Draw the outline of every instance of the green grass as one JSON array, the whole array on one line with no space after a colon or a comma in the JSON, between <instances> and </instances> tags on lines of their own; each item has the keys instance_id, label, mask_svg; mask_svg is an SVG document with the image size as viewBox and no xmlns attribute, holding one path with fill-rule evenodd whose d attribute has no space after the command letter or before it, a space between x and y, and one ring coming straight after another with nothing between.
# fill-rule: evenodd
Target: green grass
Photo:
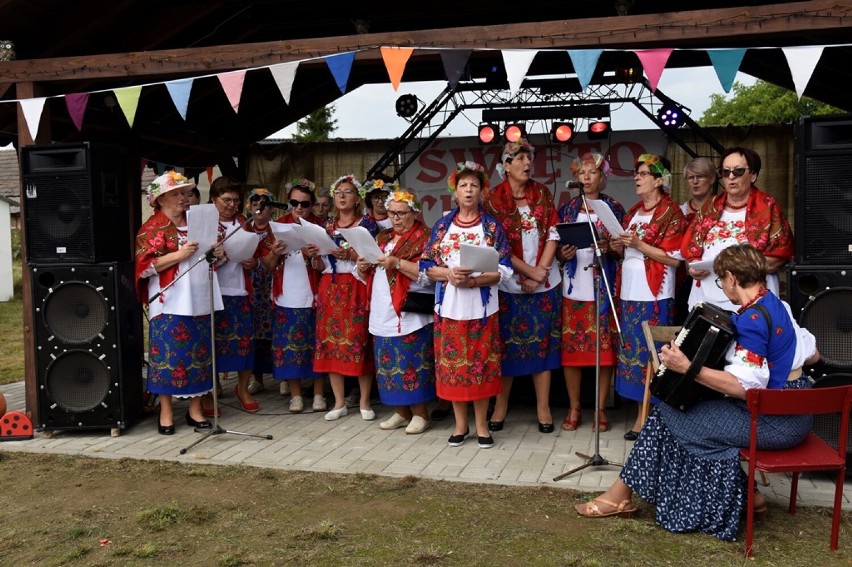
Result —
<instances>
[{"instance_id":1,"label":"green grass","mask_svg":"<svg viewBox=\"0 0 852 567\"><path fill-rule=\"evenodd\" d=\"M23 308L21 288L22 270L22 263L20 257L20 230L12 230L13 270L14 294L13 300L6 302L0 302L0 385L23 380L24 376Z\"/></svg>"}]
</instances>

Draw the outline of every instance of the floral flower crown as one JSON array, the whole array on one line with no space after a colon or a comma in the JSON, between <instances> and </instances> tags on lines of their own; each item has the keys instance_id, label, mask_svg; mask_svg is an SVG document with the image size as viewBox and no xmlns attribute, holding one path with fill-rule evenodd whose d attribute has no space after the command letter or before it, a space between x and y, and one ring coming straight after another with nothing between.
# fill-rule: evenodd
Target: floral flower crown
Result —
<instances>
[{"instance_id":1,"label":"floral flower crown","mask_svg":"<svg viewBox=\"0 0 852 567\"><path fill-rule=\"evenodd\" d=\"M497 164L496 168L501 177L506 178L508 175L503 165L506 161L510 161L522 151L526 151L530 153L531 160L534 159L535 149L525 138L521 138L514 142L505 143L501 157L500 163Z\"/></svg>"},{"instance_id":2,"label":"floral flower crown","mask_svg":"<svg viewBox=\"0 0 852 567\"><path fill-rule=\"evenodd\" d=\"M348 182L352 184L356 189L361 199L364 200L366 196L366 191L358 180L353 173L351 174L343 175L333 182L330 188L332 196L342 182Z\"/></svg>"},{"instance_id":3,"label":"floral flower crown","mask_svg":"<svg viewBox=\"0 0 852 567\"><path fill-rule=\"evenodd\" d=\"M472 161L458 162L456 170L451 173L448 179L448 190L451 194L455 193L459 176L463 173L468 172L474 172L480 179L481 187L481 191L486 193L490 188L490 181L482 165Z\"/></svg>"},{"instance_id":4,"label":"floral flower crown","mask_svg":"<svg viewBox=\"0 0 852 567\"><path fill-rule=\"evenodd\" d=\"M148 204L153 207L156 200L159 196L174 189L185 187L193 187L196 185L182 174L173 170L166 172L162 175L154 179L147 187L146 191Z\"/></svg>"},{"instance_id":5,"label":"floral flower crown","mask_svg":"<svg viewBox=\"0 0 852 567\"><path fill-rule=\"evenodd\" d=\"M578 157L572 162L571 169L573 176L576 177L584 162L589 161L593 162L602 173L605 178L610 175L611 169L609 162L599 153L595 151L590 151Z\"/></svg>"},{"instance_id":6,"label":"floral flower crown","mask_svg":"<svg viewBox=\"0 0 852 567\"><path fill-rule=\"evenodd\" d=\"M390 184L381 179L368 179L363 185L365 195L373 191L398 191L400 187L398 180Z\"/></svg>"},{"instance_id":7,"label":"floral flower crown","mask_svg":"<svg viewBox=\"0 0 852 567\"><path fill-rule=\"evenodd\" d=\"M385 207L387 208L390 203L395 202L403 202L408 204L412 211L419 212L422 210L422 205L412 193L406 190L395 190L389 193L389 195L385 201Z\"/></svg>"},{"instance_id":8,"label":"floral flower crown","mask_svg":"<svg viewBox=\"0 0 852 567\"><path fill-rule=\"evenodd\" d=\"M646 164L651 172L663 180L663 186L664 190L668 190L671 186L672 175L661 160L659 156L652 154L641 154L637 159L636 163Z\"/></svg>"},{"instance_id":9,"label":"floral flower crown","mask_svg":"<svg viewBox=\"0 0 852 567\"><path fill-rule=\"evenodd\" d=\"M306 188L309 192L314 193L315 189L315 183L309 179L303 178L301 179L294 179L285 185L285 188L288 193L292 189L296 187Z\"/></svg>"}]
</instances>

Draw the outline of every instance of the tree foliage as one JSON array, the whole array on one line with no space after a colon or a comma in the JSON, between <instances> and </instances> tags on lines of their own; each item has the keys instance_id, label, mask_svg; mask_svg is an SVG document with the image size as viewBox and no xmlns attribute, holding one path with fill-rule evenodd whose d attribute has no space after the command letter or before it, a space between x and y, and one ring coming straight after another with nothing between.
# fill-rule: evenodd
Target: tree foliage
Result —
<instances>
[{"instance_id":1,"label":"tree foliage","mask_svg":"<svg viewBox=\"0 0 852 567\"><path fill-rule=\"evenodd\" d=\"M308 142L325 141L329 139L331 134L337 127L337 120L332 117L335 109L334 105L329 105L313 112L297 123L297 129L293 136L293 140L299 142Z\"/></svg>"},{"instance_id":2,"label":"tree foliage","mask_svg":"<svg viewBox=\"0 0 852 567\"><path fill-rule=\"evenodd\" d=\"M785 123L792 122L804 116L809 116L846 113L842 110L804 96L800 101L795 92L758 80L753 86L746 86L736 81L732 87L733 94L730 98L717 94L710 95L711 104L697 122L702 126L715 126L731 124L738 125Z\"/></svg>"}]
</instances>

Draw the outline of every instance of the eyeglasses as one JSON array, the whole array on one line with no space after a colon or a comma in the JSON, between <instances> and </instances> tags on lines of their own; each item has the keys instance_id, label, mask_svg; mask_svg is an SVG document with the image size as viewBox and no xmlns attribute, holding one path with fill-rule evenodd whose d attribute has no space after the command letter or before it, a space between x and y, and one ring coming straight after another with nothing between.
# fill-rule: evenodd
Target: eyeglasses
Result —
<instances>
[{"instance_id":1,"label":"eyeglasses","mask_svg":"<svg viewBox=\"0 0 852 567\"><path fill-rule=\"evenodd\" d=\"M334 192L335 197L336 196L350 196L355 195L355 191L347 189L343 190L338 190Z\"/></svg>"},{"instance_id":2,"label":"eyeglasses","mask_svg":"<svg viewBox=\"0 0 852 567\"><path fill-rule=\"evenodd\" d=\"M717 277L715 280L715 282L716 286L720 289L724 289L722 283L723 278L721 277Z\"/></svg>"},{"instance_id":3,"label":"eyeglasses","mask_svg":"<svg viewBox=\"0 0 852 567\"><path fill-rule=\"evenodd\" d=\"M289 204L294 208L300 207L300 206L304 209L311 208L312 204L310 200L301 200L290 199Z\"/></svg>"},{"instance_id":4,"label":"eyeglasses","mask_svg":"<svg viewBox=\"0 0 852 567\"><path fill-rule=\"evenodd\" d=\"M404 217L412 212L413 211L388 211L389 218L390 217L397 219L404 218Z\"/></svg>"},{"instance_id":5,"label":"eyeglasses","mask_svg":"<svg viewBox=\"0 0 852 567\"><path fill-rule=\"evenodd\" d=\"M387 199L388 194L386 193L380 193L382 194L377 194L370 197L372 201L380 201L382 202Z\"/></svg>"},{"instance_id":6,"label":"eyeglasses","mask_svg":"<svg viewBox=\"0 0 852 567\"><path fill-rule=\"evenodd\" d=\"M730 169L724 168L720 170L720 174L722 178L728 178L732 173L735 178L739 178L743 176L749 169L748 167L741 167L737 168Z\"/></svg>"},{"instance_id":7,"label":"eyeglasses","mask_svg":"<svg viewBox=\"0 0 852 567\"><path fill-rule=\"evenodd\" d=\"M237 198L225 198L220 196L219 199L224 203L227 205L234 205L239 203L241 199Z\"/></svg>"},{"instance_id":8,"label":"eyeglasses","mask_svg":"<svg viewBox=\"0 0 852 567\"><path fill-rule=\"evenodd\" d=\"M651 176L654 174L649 171L638 171L638 170L633 172L635 178L637 175L641 177Z\"/></svg>"},{"instance_id":9,"label":"eyeglasses","mask_svg":"<svg viewBox=\"0 0 852 567\"><path fill-rule=\"evenodd\" d=\"M693 182L702 181L708 179L708 175L691 175L686 177L686 180L691 183Z\"/></svg>"}]
</instances>

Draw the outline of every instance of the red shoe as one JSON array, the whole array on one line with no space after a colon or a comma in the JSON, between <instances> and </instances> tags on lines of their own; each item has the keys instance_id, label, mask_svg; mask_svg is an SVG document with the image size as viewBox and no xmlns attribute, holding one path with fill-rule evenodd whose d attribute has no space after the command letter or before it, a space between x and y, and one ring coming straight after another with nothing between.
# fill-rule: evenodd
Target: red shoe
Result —
<instances>
[{"instance_id":1,"label":"red shoe","mask_svg":"<svg viewBox=\"0 0 852 567\"><path fill-rule=\"evenodd\" d=\"M202 396L202 412L205 417L221 417L221 408L217 408L214 412L212 397L209 393ZM205 406L205 402L209 402L211 404L209 406Z\"/></svg>"},{"instance_id":2,"label":"red shoe","mask_svg":"<svg viewBox=\"0 0 852 567\"><path fill-rule=\"evenodd\" d=\"M580 425L582 421L581 412L580 408L570 408L568 414L561 425L561 429L565 431L575 431Z\"/></svg>"},{"instance_id":3,"label":"red shoe","mask_svg":"<svg viewBox=\"0 0 852 567\"><path fill-rule=\"evenodd\" d=\"M610 428L608 420L606 414L604 410L600 410L600 416L599 420L600 422L600 432L607 432ZM595 431L595 423L593 420L592 426L592 430Z\"/></svg>"},{"instance_id":4,"label":"red shoe","mask_svg":"<svg viewBox=\"0 0 852 567\"><path fill-rule=\"evenodd\" d=\"M250 413L256 413L259 409L259 404L255 401L245 402L241 399L239 395L238 386L236 386L234 390L234 394L237 399L243 410Z\"/></svg>"}]
</instances>

